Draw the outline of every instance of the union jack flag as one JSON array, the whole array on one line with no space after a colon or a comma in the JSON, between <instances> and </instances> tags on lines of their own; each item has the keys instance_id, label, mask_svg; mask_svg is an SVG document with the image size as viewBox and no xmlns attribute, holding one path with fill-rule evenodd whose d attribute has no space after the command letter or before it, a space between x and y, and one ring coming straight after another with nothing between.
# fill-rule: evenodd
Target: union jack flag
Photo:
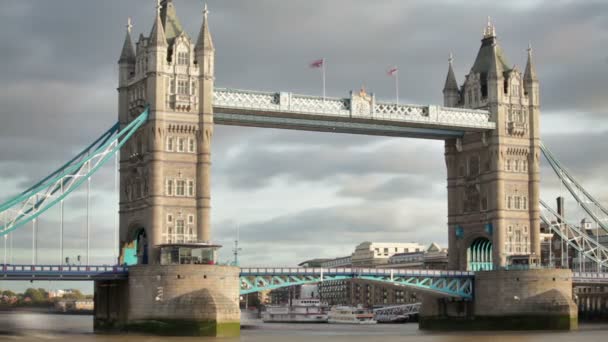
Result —
<instances>
[{"instance_id":1,"label":"union jack flag","mask_svg":"<svg viewBox=\"0 0 608 342\"><path fill-rule=\"evenodd\" d=\"M324 58L313 61L313 62L310 63L310 67L313 68L319 68L323 66L324 62Z\"/></svg>"}]
</instances>

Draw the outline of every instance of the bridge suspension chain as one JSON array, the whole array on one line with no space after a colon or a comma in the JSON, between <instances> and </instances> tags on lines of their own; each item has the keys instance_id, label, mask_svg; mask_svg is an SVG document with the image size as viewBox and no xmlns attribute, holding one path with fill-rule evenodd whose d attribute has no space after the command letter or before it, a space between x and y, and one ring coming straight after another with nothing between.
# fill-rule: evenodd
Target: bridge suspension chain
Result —
<instances>
[{"instance_id":1,"label":"bridge suspension chain","mask_svg":"<svg viewBox=\"0 0 608 342\"><path fill-rule=\"evenodd\" d=\"M574 177L566 170L545 145L541 141L540 145L541 151L560 180L577 202L598 226L608 233L608 210L603 206L588 192L584 189L580 183L576 181Z\"/></svg>"},{"instance_id":2,"label":"bridge suspension chain","mask_svg":"<svg viewBox=\"0 0 608 342\"><path fill-rule=\"evenodd\" d=\"M28 189L16 196L6 201L0 205L0 217L4 218L0 231L1 237L21 227L25 224L36 219L47 210L58 203L63 207L64 198L86 181L120 149L138 129L148 120L148 108L142 113L123 129L119 131L119 123L115 124L92 144L67 163Z\"/></svg>"},{"instance_id":3,"label":"bridge suspension chain","mask_svg":"<svg viewBox=\"0 0 608 342\"><path fill-rule=\"evenodd\" d=\"M597 265L599 270L603 270L604 268L608 268L608 248L600 244L597 239L590 236L584 231L567 221L542 200L540 201L541 209L541 220L550 227L551 231L559 236L569 246L573 248L583 256ZM555 217L557 221L552 220L551 217Z\"/></svg>"}]
</instances>

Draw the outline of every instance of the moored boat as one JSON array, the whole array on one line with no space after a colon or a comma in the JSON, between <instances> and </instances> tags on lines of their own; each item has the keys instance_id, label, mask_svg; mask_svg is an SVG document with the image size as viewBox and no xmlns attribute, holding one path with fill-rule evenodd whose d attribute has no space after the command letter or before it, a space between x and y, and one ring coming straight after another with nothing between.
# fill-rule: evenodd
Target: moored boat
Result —
<instances>
[{"instance_id":1,"label":"moored boat","mask_svg":"<svg viewBox=\"0 0 608 342\"><path fill-rule=\"evenodd\" d=\"M378 323L374 319L374 314L370 311L360 307L338 306L334 306L330 311L328 315L328 323L349 324L374 324Z\"/></svg>"},{"instance_id":2,"label":"moored boat","mask_svg":"<svg viewBox=\"0 0 608 342\"><path fill-rule=\"evenodd\" d=\"M326 323L328 318L327 313L328 305L313 297L308 299L297 299L292 301L291 305L273 306L268 306L262 317L264 323Z\"/></svg>"}]
</instances>

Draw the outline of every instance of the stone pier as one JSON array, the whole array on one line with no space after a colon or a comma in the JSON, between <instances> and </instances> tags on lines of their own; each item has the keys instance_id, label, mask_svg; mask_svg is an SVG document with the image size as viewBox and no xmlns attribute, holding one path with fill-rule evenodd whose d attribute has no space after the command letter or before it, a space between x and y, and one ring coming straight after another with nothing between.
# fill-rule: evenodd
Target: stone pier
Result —
<instances>
[{"instance_id":1,"label":"stone pier","mask_svg":"<svg viewBox=\"0 0 608 342\"><path fill-rule=\"evenodd\" d=\"M142 265L129 267L129 280L99 281L95 282L95 307L94 326L96 332L110 331L135 332L164 335L210 336L225 337L240 335L239 282L239 267L204 265Z\"/></svg>"},{"instance_id":2,"label":"stone pier","mask_svg":"<svg viewBox=\"0 0 608 342\"><path fill-rule=\"evenodd\" d=\"M424 298L420 316L420 328L431 330L568 330L577 329L578 322L577 307L572 298L572 272L568 270L546 269L514 271L516 270L483 271L476 273L474 289L474 302L453 300L428 296Z\"/></svg>"}]
</instances>

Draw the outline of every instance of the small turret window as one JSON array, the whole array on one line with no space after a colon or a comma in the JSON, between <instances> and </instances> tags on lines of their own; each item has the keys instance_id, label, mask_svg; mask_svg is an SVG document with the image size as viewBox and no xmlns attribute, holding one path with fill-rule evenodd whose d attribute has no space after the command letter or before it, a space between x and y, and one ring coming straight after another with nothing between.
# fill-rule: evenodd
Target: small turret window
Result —
<instances>
[{"instance_id":1,"label":"small turret window","mask_svg":"<svg viewBox=\"0 0 608 342\"><path fill-rule=\"evenodd\" d=\"M178 55L178 64L181 65L188 65L189 63L189 57L187 52L179 52Z\"/></svg>"}]
</instances>

